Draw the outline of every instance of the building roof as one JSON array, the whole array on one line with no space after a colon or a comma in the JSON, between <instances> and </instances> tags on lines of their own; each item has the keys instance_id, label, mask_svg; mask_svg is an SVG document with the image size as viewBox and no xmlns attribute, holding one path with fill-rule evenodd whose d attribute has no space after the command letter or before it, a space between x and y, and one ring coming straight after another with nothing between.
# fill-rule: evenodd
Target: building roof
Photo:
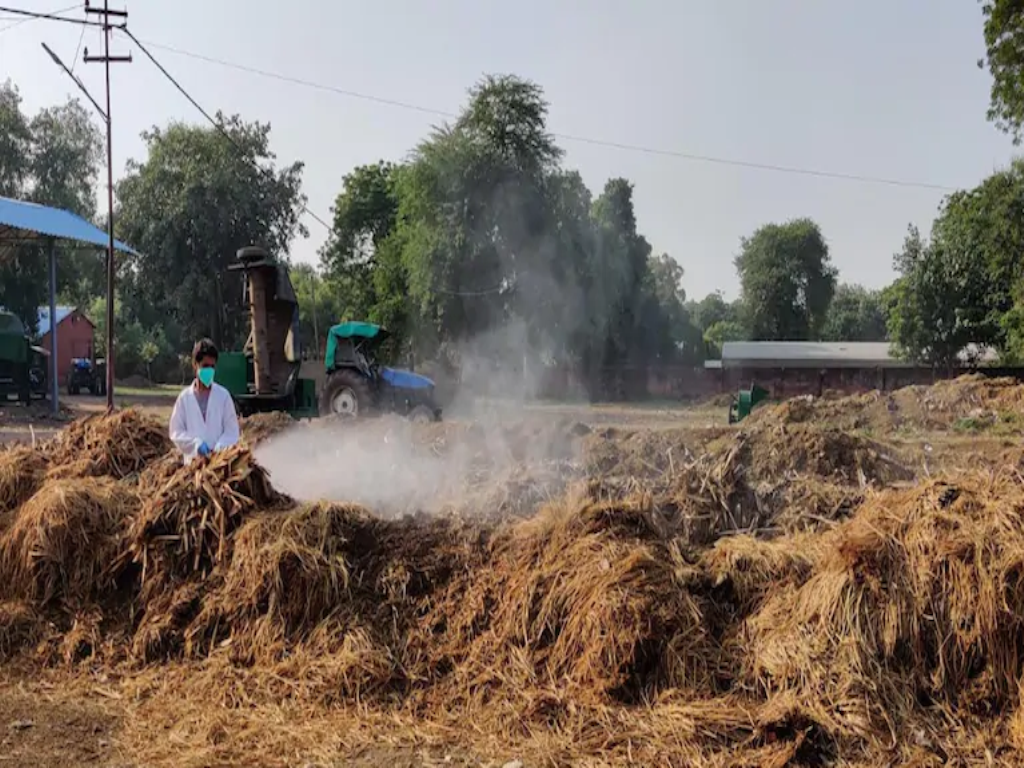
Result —
<instances>
[{"instance_id":1,"label":"building roof","mask_svg":"<svg viewBox=\"0 0 1024 768\"><path fill-rule=\"evenodd\" d=\"M49 307L38 307L37 334L40 338L50 332L51 325ZM56 312L57 324L58 326L75 311L75 307L63 306L56 306Z\"/></svg>"},{"instance_id":2,"label":"building roof","mask_svg":"<svg viewBox=\"0 0 1024 768\"><path fill-rule=\"evenodd\" d=\"M722 343L722 367L764 367L895 368L914 367L914 363L899 359L892 352L889 342L815 342L793 341L746 341ZM979 362L991 362L996 358L992 351L986 350L977 356Z\"/></svg>"},{"instance_id":3,"label":"building roof","mask_svg":"<svg viewBox=\"0 0 1024 768\"><path fill-rule=\"evenodd\" d=\"M723 365L728 366L740 363L771 363L804 364L841 363L854 366L870 366L885 365L900 361L890 354L890 348L888 342L853 342L742 341L723 343L722 352Z\"/></svg>"},{"instance_id":4,"label":"building roof","mask_svg":"<svg viewBox=\"0 0 1024 768\"><path fill-rule=\"evenodd\" d=\"M898 359L890 351L890 345L886 342L809 342L787 341L779 342L756 341L752 342L724 342L722 352L723 367L810 367L885 368L913 367L912 363Z\"/></svg>"},{"instance_id":5,"label":"building roof","mask_svg":"<svg viewBox=\"0 0 1024 768\"><path fill-rule=\"evenodd\" d=\"M104 248L109 244L109 234L70 211L4 197L0 197L0 253L16 245L41 241L51 237L81 242ZM115 249L132 254L138 253L122 242L115 240Z\"/></svg>"}]
</instances>

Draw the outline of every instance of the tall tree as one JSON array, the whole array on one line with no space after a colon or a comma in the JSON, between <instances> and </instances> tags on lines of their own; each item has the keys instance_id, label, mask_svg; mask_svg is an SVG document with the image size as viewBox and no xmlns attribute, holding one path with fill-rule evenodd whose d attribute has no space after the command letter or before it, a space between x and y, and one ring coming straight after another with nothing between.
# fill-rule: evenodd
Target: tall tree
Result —
<instances>
[{"instance_id":1,"label":"tall tree","mask_svg":"<svg viewBox=\"0 0 1024 768\"><path fill-rule=\"evenodd\" d=\"M984 36L986 48L986 57L978 62L979 67L987 66L993 78L988 113L988 118L1002 130L1011 135L1015 144L1020 144L1024 122L1024 5L1018 0L983 0L982 7L984 18Z\"/></svg>"},{"instance_id":2,"label":"tall tree","mask_svg":"<svg viewBox=\"0 0 1024 768\"><path fill-rule=\"evenodd\" d=\"M143 255L128 261L122 273L126 311L145 328L164 327L169 343L176 349L187 349L196 337L208 335L223 346L243 343L246 324L241 305L241 277L227 270L239 248L249 245L263 246L274 258L285 259L292 239L297 233L306 234L298 219L305 199L300 190L302 162L276 169L270 146L270 124L246 123L236 116L227 118L218 113L217 118L231 138L231 142L215 129L176 123L143 133L148 152L145 161L130 161L126 176L118 185L119 209L116 220L120 235Z\"/></svg>"},{"instance_id":3,"label":"tall tree","mask_svg":"<svg viewBox=\"0 0 1024 768\"><path fill-rule=\"evenodd\" d=\"M796 219L781 225L773 224L762 226L750 237L743 240L741 252L735 261L739 276L752 339L759 340L807 340L815 337L824 320L835 289L836 271L831 263L827 245L817 225L809 219Z\"/></svg>"},{"instance_id":4,"label":"tall tree","mask_svg":"<svg viewBox=\"0 0 1024 768\"><path fill-rule=\"evenodd\" d=\"M31 145L32 137L28 119L22 110L20 93L10 80L0 83L0 196L17 198L22 196L27 186L30 171Z\"/></svg>"},{"instance_id":5,"label":"tall tree","mask_svg":"<svg viewBox=\"0 0 1024 768\"><path fill-rule=\"evenodd\" d=\"M374 273L380 265L379 256L383 244L395 229L399 204L396 180L400 167L381 161L375 164L357 167L343 178L343 190L336 198L332 228L327 242L321 251L321 264L344 294L347 313L355 317L368 318L372 308L391 297L376 294ZM404 294L404 286L398 286L398 290Z\"/></svg>"},{"instance_id":6,"label":"tall tree","mask_svg":"<svg viewBox=\"0 0 1024 768\"><path fill-rule=\"evenodd\" d=\"M66 209L88 218L95 214L95 186L100 160L98 131L76 99L63 105L44 109L30 119L21 110L21 100L16 88L8 82L0 86L0 194ZM36 330L38 307L47 301L47 257L41 247L25 245L16 249L9 259L0 264L0 304L19 315L30 329ZM102 268L102 256L91 250L82 251L72 247L61 247L58 274L58 288L76 304L86 306L91 298L95 281Z\"/></svg>"},{"instance_id":7,"label":"tall tree","mask_svg":"<svg viewBox=\"0 0 1024 768\"><path fill-rule=\"evenodd\" d=\"M900 275L889 290L890 300L888 331L897 353L904 358L937 366L947 367L955 365L960 354L972 343L986 343L979 335L979 327L970 320L975 308L983 299L979 292L984 284L969 277L972 266L962 258L963 252L947 251L942 241L925 242L915 227L910 227L902 250L894 258L894 264Z\"/></svg>"},{"instance_id":8,"label":"tall tree","mask_svg":"<svg viewBox=\"0 0 1024 768\"><path fill-rule=\"evenodd\" d=\"M442 127L419 146L403 183L399 215L402 222L403 263L409 275L409 291L417 312L434 329L440 341L460 342L500 326L512 313L536 318L532 328L536 334L561 306L555 289L564 280L563 265L552 259L546 243L550 220L546 181L561 154L545 127L547 104L538 85L511 76L487 77L470 91L470 102L453 125Z\"/></svg>"},{"instance_id":9,"label":"tall tree","mask_svg":"<svg viewBox=\"0 0 1024 768\"><path fill-rule=\"evenodd\" d=\"M31 119L32 149L30 159L30 170L32 181L31 199L36 202L69 210L88 220L94 220L96 216L97 181L102 159L102 138L99 129L92 121L89 114L78 100L69 100L66 104L41 110ZM87 308L93 298L104 292L105 250L93 248L80 248L70 244L62 244L58 267L58 287L63 299L74 305Z\"/></svg>"}]
</instances>

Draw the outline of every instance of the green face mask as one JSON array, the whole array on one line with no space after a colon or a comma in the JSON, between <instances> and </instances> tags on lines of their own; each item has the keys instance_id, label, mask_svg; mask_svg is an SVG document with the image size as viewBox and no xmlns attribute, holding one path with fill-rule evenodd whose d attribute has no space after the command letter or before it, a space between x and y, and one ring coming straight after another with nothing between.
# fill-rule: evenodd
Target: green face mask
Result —
<instances>
[{"instance_id":1,"label":"green face mask","mask_svg":"<svg viewBox=\"0 0 1024 768\"><path fill-rule=\"evenodd\" d=\"M197 377L204 387L210 387L214 381L215 373L215 369L212 367L201 367L198 371Z\"/></svg>"}]
</instances>

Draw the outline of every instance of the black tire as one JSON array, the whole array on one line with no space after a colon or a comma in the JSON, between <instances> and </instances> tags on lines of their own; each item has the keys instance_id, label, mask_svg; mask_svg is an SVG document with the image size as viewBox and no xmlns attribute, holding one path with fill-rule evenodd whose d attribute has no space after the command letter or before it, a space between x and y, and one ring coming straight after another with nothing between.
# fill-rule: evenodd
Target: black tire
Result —
<instances>
[{"instance_id":1,"label":"black tire","mask_svg":"<svg viewBox=\"0 0 1024 768\"><path fill-rule=\"evenodd\" d=\"M338 369L331 373L327 379L321 391L318 404L319 411L321 416L336 416L352 418L357 418L371 415L373 403L368 383L364 377L352 369ZM347 391L354 406L354 410L347 412L338 409L337 400L343 396Z\"/></svg>"},{"instance_id":2,"label":"black tire","mask_svg":"<svg viewBox=\"0 0 1024 768\"><path fill-rule=\"evenodd\" d=\"M72 384L69 384L67 389L69 396L76 396L79 394L79 390L77 386Z\"/></svg>"},{"instance_id":3,"label":"black tire","mask_svg":"<svg viewBox=\"0 0 1024 768\"><path fill-rule=\"evenodd\" d=\"M411 409L407 414L407 418L414 423L432 423L438 421L436 411L425 405L421 404Z\"/></svg>"}]
</instances>

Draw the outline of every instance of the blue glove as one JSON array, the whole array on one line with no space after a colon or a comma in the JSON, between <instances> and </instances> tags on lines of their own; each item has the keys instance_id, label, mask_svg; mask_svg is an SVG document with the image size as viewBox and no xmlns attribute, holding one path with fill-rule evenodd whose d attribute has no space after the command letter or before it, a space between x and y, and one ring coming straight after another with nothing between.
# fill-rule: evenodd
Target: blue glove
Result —
<instances>
[{"instance_id":1,"label":"blue glove","mask_svg":"<svg viewBox=\"0 0 1024 768\"><path fill-rule=\"evenodd\" d=\"M197 450L198 454L202 457L208 457L211 453L211 449L205 441L200 444Z\"/></svg>"}]
</instances>

